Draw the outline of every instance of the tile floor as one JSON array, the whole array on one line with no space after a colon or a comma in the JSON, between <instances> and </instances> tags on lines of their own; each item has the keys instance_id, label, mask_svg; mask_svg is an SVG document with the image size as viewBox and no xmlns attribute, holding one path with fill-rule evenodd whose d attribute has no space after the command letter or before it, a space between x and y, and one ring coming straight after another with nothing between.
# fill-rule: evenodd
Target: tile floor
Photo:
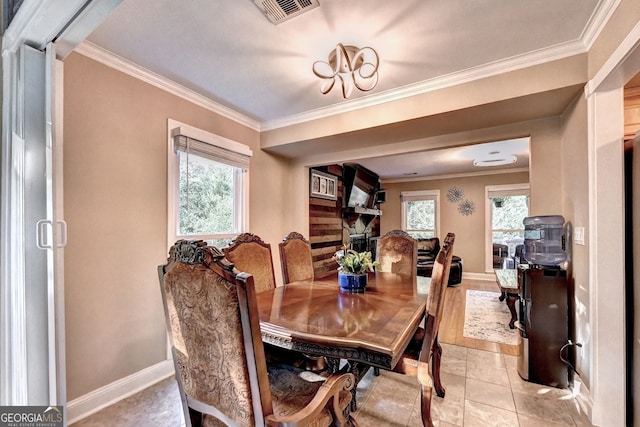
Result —
<instances>
[{"instance_id":1,"label":"tile floor","mask_svg":"<svg viewBox=\"0 0 640 427\"><path fill-rule=\"evenodd\" d=\"M487 351L443 344L442 381L446 389L446 398L433 397L432 408L434 422L437 427L461 426L466 427L510 426L519 427L552 427L561 426L584 427L592 426L568 390L557 389L523 381L518 375L516 367L517 357ZM370 371L359 384L357 396L358 410L354 415L361 427L380 427L421 426L420 413L419 388L415 379L383 371L379 377L374 377ZM177 386L173 378L169 378L129 398L115 404L74 424L74 427L116 426L121 427L173 427L184 426Z\"/></svg>"}]
</instances>

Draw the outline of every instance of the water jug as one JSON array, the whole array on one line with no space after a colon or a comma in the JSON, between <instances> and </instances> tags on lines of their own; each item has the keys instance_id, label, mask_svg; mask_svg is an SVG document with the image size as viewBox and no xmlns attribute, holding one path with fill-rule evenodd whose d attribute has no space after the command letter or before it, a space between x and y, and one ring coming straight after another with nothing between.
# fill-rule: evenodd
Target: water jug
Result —
<instances>
[{"instance_id":1,"label":"water jug","mask_svg":"<svg viewBox=\"0 0 640 427\"><path fill-rule=\"evenodd\" d=\"M529 263L546 266L555 266L565 261L567 257L563 247L564 225L564 217L557 215L549 215L547 216L535 216L525 218L523 222L525 227L524 240L524 249L523 256Z\"/></svg>"}]
</instances>

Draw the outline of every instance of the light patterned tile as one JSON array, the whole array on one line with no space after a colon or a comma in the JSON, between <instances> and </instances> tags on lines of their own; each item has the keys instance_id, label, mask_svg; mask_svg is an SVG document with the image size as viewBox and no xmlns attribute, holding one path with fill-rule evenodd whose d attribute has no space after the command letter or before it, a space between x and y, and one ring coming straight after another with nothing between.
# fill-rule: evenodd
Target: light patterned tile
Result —
<instances>
[{"instance_id":1,"label":"light patterned tile","mask_svg":"<svg viewBox=\"0 0 640 427\"><path fill-rule=\"evenodd\" d=\"M593 427L587 415L580 405L576 399L569 399L564 401L565 405L574 422L577 427Z\"/></svg>"},{"instance_id":2,"label":"light patterned tile","mask_svg":"<svg viewBox=\"0 0 640 427\"><path fill-rule=\"evenodd\" d=\"M518 357L516 356L503 354L502 356L505 364L507 368L517 368L518 361Z\"/></svg>"},{"instance_id":3,"label":"light patterned tile","mask_svg":"<svg viewBox=\"0 0 640 427\"><path fill-rule=\"evenodd\" d=\"M562 423L569 425L573 425L572 418L564 401L560 399L550 399L545 397L517 392L513 392L517 413L551 422Z\"/></svg>"},{"instance_id":4,"label":"light patterned tile","mask_svg":"<svg viewBox=\"0 0 640 427\"><path fill-rule=\"evenodd\" d=\"M399 420L394 419L392 414L379 413L375 413L367 410L363 411L359 411L354 417L359 426L364 427L368 426L391 427L406 427L406 422Z\"/></svg>"},{"instance_id":5,"label":"light patterned tile","mask_svg":"<svg viewBox=\"0 0 640 427\"><path fill-rule=\"evenodd\" d=\"M503 367L499 368L486 365L479 361L469 361L467 363L467 372L466 377L488 382L499 385L506 386L510 385L507 369Z\"/></svg>"},{"instance_id":6,"label":"light patterned tile","mask_svg":"<svg viewBox=\"0 0 640 427\"><path fill-rule=\"evenodd\" d=\"M465 402L464 421L464 427L519 427L518 418L516 413L480 403L466 400Z\"/></svg>"},{"instance_id":7,"label":"light patterned tile","mask_svg":"<svg viewBox=\"0 0 640 427\"><path fill-rule=\"evenodd\" d=\"M452 358L462 360L466 360L467 356L468 348L450 344L442 343L441 342L441 346L443 350L443 358Z\"/></svg>"},{"instance_id":8,"label":"light patterned tile","mask_svg":"<svg viewBox=\"0 0 640 427\"><path fill-rule=\"evenodd\" d=\"M361 426L374 425L407 425L410 416L420 391L415 379L391 372L381 371L380 376L375 378L373 386L364 404L360 407L354 416Z\"/></svg>"},{"instance_id":9,"label":"light patterned tile","mask_svg":"<svg viewBox=\"0 0 640 427\"><path fill-rule=\"evenodd\" d=\"M416 398L414 405L407 423L407 427L423 427L422 419L421 414L421 395L419 394Z\"/></svg>"},{"instance_id":10,"label":"light patterned tile","mask_svg":"<svg viewBox=\"0 0 640 427\"><path fill-rule=\"evenodd\" d=\"M464 398L465 394L465 388L466 382L464 376L455 375L441 372L441 382L445 389L445 398L452 396L460 397Z\"/></svg>"},{"instance_id":11,"label":"light patterned tile","mask_svg":"<svg viewBox=\"0 0 640 427\"><path fill-rule=\"evenodd\" d=\"M514 392L518 392L530 394L541 398L554 399L559 399L566 398L571 396L571 389L561 389L554 387L539 384L527 381L521 378L516 368L508 367L507 370L511 387Z\"/></svg>"},{"instance_id":12,"label":"light patterned tile","mask_svg":"<svg viewBox=\"0 0 640 427\"><path fill-rule=\"evenodd\" d=\"M356 402L357 408L360 408L366 401L371 391L374 387L377 378L373 374L373 369L370 369L357 385L356 394Z\"/></svg>"},{"instance_id":13,"label":"light patterned tile","mask_svg":"<svg viewBox=\"0 0 640 427\"><path fill-rule=\"evenodd\" d=\"M407 427L423 427L421 416L420 404L420 400L418 400L409 420ZM462 424L454 424L441 420L435 418L432 411L432 421L435 427L462 427ZM361 425L360 427L366 427ZM462 422L462 419L459 420Z\"/></svg>"},{"instance_id":14,"label":"light patterned tile","mask_svg":"<svg viewBox=\"0 0 640 427\"><path fill-rule=\"evenodd\" d=\"M574 427L573 421L569 423L560 421L561 422L556 422L545 420L538 418L522 414L518 414L518 416L520 427Z\"/></svg>"},{"instance_id":15,"label":"light patterned tile","mask_svg":"<svg viewBox=\"0 0 640 427\"><path fill-rule=\"evenodd\" d=\"M467 359L468 363L480 363L488 367L495 368L505 368L505 364L504 359L500 353L474 349L468 349L467 355Z\"/></svg>"},{"instance_id":16,"label":"light patterned tile","mask_svg":"<svg viewBox=\"0 0 640 427\"><path fill-rule=\"evenodd\" d=\"M443 357L441 363L441 373L445 372L446 373L462 376L465 376L467 371L467 361L462 359L450 358Z\"/></svg>"},{"instance_id":17,"label":"light patterned tile","mask_svg":"<svg viewBox=\"0 0 640 427\"><path fill-rule=\"evenodd\" d=\"M432 419L446 422L454 425L461 426L463 425L464 408L464 399L456 396L445 396L445 398L439 398L434 394L432 400L431 409Z\"/></svg>"},{"instance_id":18,"label":"light patterned tile","mask_svg":"<svg viewBox=\"0 0 640 427\"><path fill-rule=\"evenodd\" d=\"M498 385L468 378L466 382L466 389L465 400L477 402L510 411L515 412L515 405L510 387Z\"/></svg>"}]
</instances>

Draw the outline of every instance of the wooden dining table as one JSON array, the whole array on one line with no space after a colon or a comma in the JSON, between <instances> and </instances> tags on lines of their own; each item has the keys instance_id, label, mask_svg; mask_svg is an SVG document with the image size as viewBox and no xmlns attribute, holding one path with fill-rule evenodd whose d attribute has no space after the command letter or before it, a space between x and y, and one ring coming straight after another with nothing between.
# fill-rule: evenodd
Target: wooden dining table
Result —
<instances>
[{"instance_id":1,"label":"wooden dining table","mask_svg":"<svg viewBox=\"0 0 640 427\"><path fill-rule=\"evenodd\" d=\"M263 342L279 347L293 350L307 354L326 357L328 361L333 361L332 369L338 369L337 363L342 359L348 361L347 370L355 374L358 381L370 367L392 370L402 355L425 315L428 295L429 278L403 275L392 273L375 272L369 274L368 284L363 293L346 293L339 288L336 276L313 280L295 282L256 294Z\"/></svg>"}]
</instances>

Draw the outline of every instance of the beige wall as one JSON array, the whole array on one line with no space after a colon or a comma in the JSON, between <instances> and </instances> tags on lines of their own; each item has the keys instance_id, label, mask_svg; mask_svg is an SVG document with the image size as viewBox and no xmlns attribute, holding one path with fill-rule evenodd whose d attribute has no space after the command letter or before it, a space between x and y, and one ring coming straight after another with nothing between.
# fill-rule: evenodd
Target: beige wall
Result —
<instances>
[{"instance_id":1,"label":"beige wall","mask_svg":"<svg viewBox=\"0 0 640 427\"><path fill-rule=\"evenodd\" d=\"M531 186L530 215L563 214L562 166L561 121L561 117L549 117L549 118L472 131L441 138L433 144L442 144L455 138L459 145L525 136L530 136L530 169L527 180L520 177L515 181L511 181L507 174L503 176L464 178L473 190L477 214L467 217L458 214L455 210L441 212L441 232L455 231L457 235L456 254L463 257L465 272L484 272L484 204L476 202L484 200L484 186L520 182L529 182ZM396 194L387 193L388 200L395 200L399 207L395 208L388 201L383 208L384 213L381 222L381 233L400 227L399 192L410 189L405 187ZM471 239L463 244L460 237L463 233L476 236L481 240ZM445 201L446 189L441 188L441 199ZM441 203L441 208L446 209L448 203ZM384 188L392 187L385 183ZM429 189L425 187L412 189ZM421 181L426 183L431 181Z\"/></svg>"},{"instance_id":2,"label":"beige wall","mask_svg":"<svg viewBox=\"0 0 640 427\"><path fill-rule=\"evenodd\" d=\"M381 233L383 234L393 229L401 229L401 207L400 194L404 191L431 190L440 190L440 228L438 237L442 238L449 232L456 233L455 254L463 259L463 265L464 273L485 273L485 186L492 185L523 183L529 183L529 175L526 171L519 173L486 175L469 177L396 183L383 183L387 196L387 201L382 206L383 214L381 218ZM458 205L447 200L447 190L453 187L461 188L464 192L464 198L473 202L475 206L475 211L473 215L465 216L458 212Z\"/></svg>"},{"instance_id":3,"label":"beige wall","mask_svg":"<svg viewBox=\"0 0 640 427\"><path fill-rule=\"evenodd\" d=\"M564 191L563 208L565 220L571 223L573 227L583 227L585 231L584 241L588 243L589 217L589 191L587 135L587 117L586 100L580 95L564 114L562 133L563 183ZM572 256L571 265L575 291L575 342L583 343L585 347L577 354L576 367L585 384L590 388L590 359L586 356L591 353L591 338L589 282L589 248L585 245L577 245L571 241Z\"/></svg>"},{"instance_id":4,"label":"beige wall","mask_svg":"<svg viewBox=\"0 0 640 427\"><path fill-rule=\"evenodd\" d=\"M250 178L250 230L274 244L284 235L289 217L286 198L289 175L287 162L260 151L257 132L80 55L72 54L65 62L64 210L68 228L68 244L65 251L66 360L68 400L76 398L166 359L165 326L156 268L167 259L166 241L167 119L171 118L245 144L253 149Z\"/></svg>"}]
</instances>

